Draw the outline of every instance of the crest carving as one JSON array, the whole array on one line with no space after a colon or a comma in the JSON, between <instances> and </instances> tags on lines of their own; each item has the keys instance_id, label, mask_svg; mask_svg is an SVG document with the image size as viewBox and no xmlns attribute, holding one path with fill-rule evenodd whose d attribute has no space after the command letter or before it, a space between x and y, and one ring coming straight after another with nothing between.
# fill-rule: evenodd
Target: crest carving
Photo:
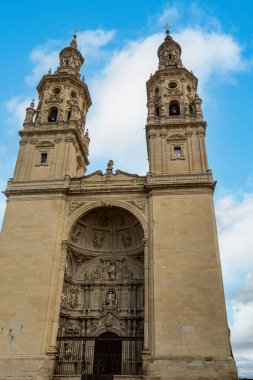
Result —
<instances>
[{"instance_id":1,"label":"crest carving","mask_svg":"<svg viewBox=\"0 0 253 380\"><path fill-rule=\"evenodd\" d=\"M85 203L86 202L71 201L69 204L69 214L70 214L79 207Z\"/></svg>"},{"instance_id":2,"label":"crest carving","mask_svg":"<svg viewBox=\"0 0 253 380\"><path fill-rule=\"evenodd\" d=\"M146 201L144 200L136 200L129 202L131 203L139 209L144 213L145 213L145 211Z\"/></svg>"}]
</instances>

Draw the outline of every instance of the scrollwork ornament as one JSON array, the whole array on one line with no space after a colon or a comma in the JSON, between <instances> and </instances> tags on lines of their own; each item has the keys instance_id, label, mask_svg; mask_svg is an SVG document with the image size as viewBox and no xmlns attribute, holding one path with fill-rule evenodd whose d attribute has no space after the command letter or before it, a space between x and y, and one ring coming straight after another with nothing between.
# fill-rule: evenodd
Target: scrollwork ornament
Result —
<instances>
[{"instance_id":1,"label":"scrollwork ornament","mask_svg":"<svg viewBox=\"0 0 253 380\"><path fill-rule=\"evenodd\" d=\"M70 214L75 210L85 203L86 202L71 201L69 204L69 208L68 213Z\"/></svg>"},{"instance_id":2,"label":"scrollwork ornament","mask_svg":"<svg viewBox=\"0 0 253 380\"><path fill-rule=\"evenodd\" d=\"M144 213L145 213L146 201L144 200L136 200L129 202L131 203Z\"/></svg>"}]
</instances>

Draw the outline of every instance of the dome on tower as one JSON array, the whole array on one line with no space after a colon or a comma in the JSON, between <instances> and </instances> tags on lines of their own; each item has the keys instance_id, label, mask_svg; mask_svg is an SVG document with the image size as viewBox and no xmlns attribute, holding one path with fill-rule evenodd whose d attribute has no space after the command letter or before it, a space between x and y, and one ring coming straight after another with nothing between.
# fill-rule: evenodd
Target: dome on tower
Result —
<instances>
[{"instance_id":1,"label":"dome on tower","mask_svg":"<svg viewBox=\"0 0 253 380\"><path fill-rule=\"evenodd\" d=\"M175 41L173 39L169 33L169 30L166 30L166 36L163 43L160 45L157 52L159 60L159 69L164 69L172 67L174 68L177 67L183 67L181 59L181 48L179 44Z\"/></svg>"},{"instance_id":2,"label":"dome on tower","mask_svg":"<svg viewBox=\"0 0 253 380\"><path fill-rule=\"evenodd\" d=\"M64 73L75 75L73 76L79 77L80 75L80 69L82 65L84 62L84 58L80 52L77 48L77 43L76 39L77 37L78 36L74 35L71 42L70 41L70 45L62 49L59 55L60 61L60 66L57 70L57 73L61 73L66 72Z\"/></svg>"}]
</instances>

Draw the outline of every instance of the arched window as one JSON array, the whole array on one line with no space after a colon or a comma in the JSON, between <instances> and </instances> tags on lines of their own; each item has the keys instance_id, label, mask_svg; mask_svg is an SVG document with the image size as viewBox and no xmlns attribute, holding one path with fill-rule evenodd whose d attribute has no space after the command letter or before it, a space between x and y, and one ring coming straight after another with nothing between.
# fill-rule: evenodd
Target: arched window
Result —
<instances>
[{"instance_id":1,"label":"arched window","mask_svg":"<svg viewBox=\"0 0 253 380\"><path fill-rule=\"evenodd\" d=\"M68 111L67 120L70 120L71 114L71 110Z\"/></svg>"},{"instance_id":2,"label":"arched window","mask_svg":"<svg viewBox=\"0 0 253 380\"><path fill-rule=\"evenodd\" d=\"M176 101L172 101L169 106L169 115L172 116L176 116L180 115L180 107L178 102Z\"/></svg>"},{"instance_id":3,"label":"arched window","mask_svg":"<svg viewBox=\"0 0 253 380\"><path fill-rule=\"evenodd\" d=\"M189 108L190 114L193 115L194 113L194 109L192 105L190 105Z\"/></svg>"},{"instance_id":4,"label":"arched window","mask_svg":"<svg viewBox=\"0 0 253 380\"><path fill-rule=\"evenodd\" d=\"M155 109L155 116L160 116L160 110L159 106L156 106Z\"/></svg>"},{"instance_id":5,"label":"arched window","mask_svg":"<svg viewBox=\"0 0 253 380\"><path fill-rule=\"evenodd\" d=\"M48 122L56 122L57 119L58 109L55 107L51 108L49 111L48 118Z\"/></svg>"}]
</instances>

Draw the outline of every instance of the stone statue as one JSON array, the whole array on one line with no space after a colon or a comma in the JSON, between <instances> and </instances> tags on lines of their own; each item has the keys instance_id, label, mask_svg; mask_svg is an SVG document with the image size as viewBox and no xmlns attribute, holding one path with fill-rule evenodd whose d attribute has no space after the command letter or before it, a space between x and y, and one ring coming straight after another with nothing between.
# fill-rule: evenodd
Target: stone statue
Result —
<instances>
[{"instance_id":1,"label":"stone statue","mask_svg":"<svg viewBox=\"0 0 253 380\"><path fill-rule=\"evenodd\" d=\"M80 233L81 235L81 230L75 226L73 230L72 235L71 237L74 242L77 242L79 239Z\"/></svg>"},{"instance_id":2,"label":"stone statue","mask_svg":"<svg viewBox=\"0 0 253 380\"><path fill-rule=\"evenodd\" d=\"M112 289L110 290L109 290L108 294L107 294L105 302L105 306L108 308L116 308L117 304L116 292Z\"/></svg>"},{"instance_id":3,"label":"stone statue","mask_svg":"<svg viewBox=\"0 0 253 380\"><path fill-rule=\"evenodd\" d=\"M116 278L116 266L115 261L111 261L108 268L108 275L110 280L115 280Z\"/></svg>"}]
</instances>

